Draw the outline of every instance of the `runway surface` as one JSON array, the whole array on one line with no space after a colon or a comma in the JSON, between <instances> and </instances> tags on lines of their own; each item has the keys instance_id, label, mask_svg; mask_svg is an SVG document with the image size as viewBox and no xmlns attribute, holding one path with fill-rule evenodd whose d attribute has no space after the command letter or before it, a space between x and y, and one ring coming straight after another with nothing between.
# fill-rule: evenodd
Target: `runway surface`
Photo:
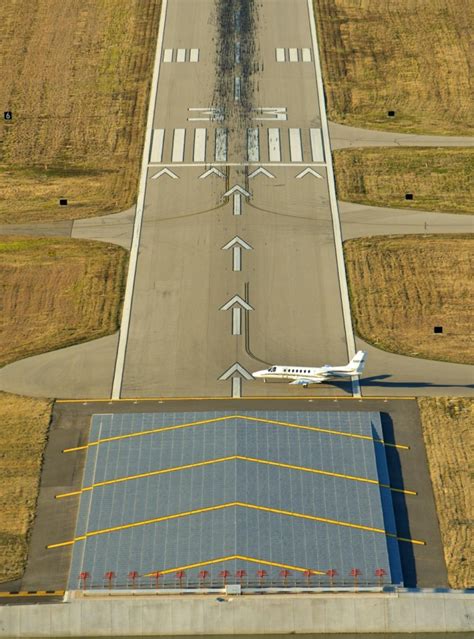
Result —
<instances>
[{"instance_id":1,"label":"runway surface","mask_svg":"<svg viewBox=\"0 0 474 639\"><path fill-rule=\"evenodd\" d=\"M143 216L129 327L123 323L114 383L114 397L276 395L275 387L252 381L248 373L278 361L306 365L321 362L346 363L351 346L346 339L330 201L330 170L328 176L308 0L259 2L170 0L164 7L164 29L159 50L158 85L149 150ZM323 394L348 394L351 385L325 388ZM279 385L277 394L297 395L298 388Z\"/></svg>"}]
</instances>

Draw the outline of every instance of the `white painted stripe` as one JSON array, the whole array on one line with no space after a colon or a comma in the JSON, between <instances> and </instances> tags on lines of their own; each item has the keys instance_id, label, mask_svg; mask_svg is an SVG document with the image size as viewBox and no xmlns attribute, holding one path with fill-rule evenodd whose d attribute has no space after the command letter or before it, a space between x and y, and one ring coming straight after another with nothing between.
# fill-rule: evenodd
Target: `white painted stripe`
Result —
<instances>
[{"instance_id":1,"label":"white painted stripe","mask_svg":"<svg viewBox=\"0 0 474 639\"><path fill-rule=\"evenodd\" d=\"M239 246L234 246L233 249L233 271L241 271L241 260L242 248Z\"/></svg>"},{"instance_id":2,"label":"white painted stripe","mask_svg":"<svg viewBox=\"0 0 474 639\"><path fill-rule=\"evenodd\" d=\"M239 377L233 377L232 380L232 398L240 398L241 396L241 378Z\"/></svg>"},{"instance_id":3,"label":"white painted stripe","mask_svg":"<svg viewBox=\"0 0 474 639\"><path fill-rule=\"evenodd\" d=\"M259 162L259 128L249 128L247 132L247 143L248 157L248 161L253 162Z\"/></svg>"},{"instance_id":4,"label":"white painted stripe","mask_svg":"<svg viewBox=\"0 0 474 639\"><path fill-rule=\"evenodd\" d=\"M276 61L279 62L285 62L285 49L283 48L276 48Z\"/></svg>"},{"instance_id":5,"label":"white painted stripe","mask_svg":"<svg viewBox=\"0 0 474 639\"><path fill-rule=\"evenodd\" d=\"M227 162L227 128L217 128L215 134L215 162Z\"/></svg>"},{"instance_id":6,"label":"white painted stripe","mask_svg":"<svg viewBox=\"0 0 474 639\"><path fill-rule=\"evenodd\" d=\"M240 77L236 77L234 81L234 100L236 101L240 101L241 97L241 79Z\"/></svg>"},{"instance_id":7,"label":"white painted stripe","mask_svg":"<svg viewBox=\"0 0 474 639\"><path fill-rule=\"evenodd\" d=\"M289 51L289 61L292 62L298 62L298 49L296 48L290 48Z\"/></svg>"},{"instance_id":8,"label":"white painted stripe","mask_svg":"<svg viewBox=\"0 0 474 639\"><path fill-rule=\"evenodd\" d=\"M330 204L338 269L339 284L343 314L348 355L350 360L355 355L356 347L352 324L349 297L343 251L341 227L337 202L334 174L332 160L324 90L318 45L313 0L307 0L307 5L310 18L310 25L314 56L314 64L316 76L321 118L321 127L327 164L327 177L330 200ZM360 397L361 393L359 379L352 377L352 391L354 396Z\"/></svg>"},{"instance_id":9,"label":"white painted stripe","mask_svg":"<svg viewBox=\"0 0 474 639\"><path fill-rule=\"evenodd\" d=\"M236 64L240 64L241 58L241 44L240 42L236 42L235 45L235 62Z\"/></svg>"},{"instance_id":10,"label":"white painted stripe","mask_svg":"<svg viewBox=\"0 0 474 639\"><path fill-rule=\"evenodd\" d=\"M163 38L168 4L168 0L163 0L162 2L158 34L149 102L148 106L147 123L142 159L140 179L131 246L125 294L124 299L115 366L111 395L112 399L120 399L121 393L126 351L131 317L132 301L138 258L148 172L148 163L152 138L154 116L161 64L160 64L163 47Z\"/></svg>"},{"instance_id":11,"label":"white painted stripe","mask_svg":"<svg viewBox=\"0 0 474 639\"><path fill-rule=\"evenodd\" d=\"M163 62L168 63L172 62L173 54L173 49L165 49L163 58Z\"/></svg>"},{"instance_id":12,"label":"white painted stripe","mask_svg":"<svg viewBox=\"0 0 474 639\"><path fill-rule=\"evenodd\" d=\"M154 129L153 134L151 150L150 159L150 163L161 163L162 159L163 152L164 134L164 129Z\"/></svg>"},{"instance_id":13,"label":"white painted stripe","mask_svg":"<svg viewBox=\"0 0 474 639\"><path fill-rule=\"evenodd\" d=\"M235 335L241 335L241 308L233 308L232 311L232 334Z\"/></svg>"},{"instance_id":14,"label":"white painted stripe","mask_svg":"<svg viewBox=\"0 0 474 639\"><path fill-rule=\"evenodd\" d=\"M205 128L196 128L194 135L194 151L193 158L195 162L205 162L206 155L206 151L207 131Z\"/></svg>"},{"instance_id":15,"label":"white painted stripe","mask_svg":"<svg viewBox=\"0 0 474 639\"><path fill-rule=\"evenodd\" d=\"M301 132L299 128L290 128L289 131L290 153L290 158L291 162L302 162L303 157L302 155Z\"/></svg>"},{"instance_id":16,"label":"white painted stripe","mask_svg":"<svg viewBox=\"0 0 474 639\"><path fill-rule=\"evenodd\" d=\"M305 62L311 62L311 50L308 48L303 48L302 51L302 61Z\"/></svg>"},{"instance_id":17,"label":"white painted stripe","mask_svg":"<svg viewBox=\"0 0 474 639\"><path fill-rule=\"evenodd\" d=\"M233 215L241 215L242 209L241 195L239 193L235 193L233 197Z\"/></svg>"},{"instance_id":18,"label":"white painted stripe","mask_svg":"<svg viewBox=\"0 0 474 639\"><path fill-rule=\"evenodd\" d=\"M174 129L173 143L172 154L172 162L183 162L184 160L185 131L186 130L182 128Z\"/></svg>"},{"instance_id":19,"label":"white painted stripe","mask_svg":"<svg viewBox=\"0 0 474 639\"><path fill-rule=\"evenodd\" d=\"M324 162L325 159L324 156L323 140L322 139L321 130L316 128L310 128L310 138L311 144L312 158L313 162Z\"/></svg>"},{"instance_id":20,"label":"white painted stripe","mask_svg":"<svg viewBox=\"0 0 474 639\"><path fill-rule=\"evenodd\" d=\"M281 131L277 128L268 128L268 134L269 156L270 162L281 162L280 132Z\"/></svg>"},{"instance_id":21,"label":"white painted stripe","mask_svg":"<svg viewBox=\"0 0 474 639\"><path fill-rule=\"evenodd\" d=\"M185 62L186 58L186 49L183 49L181 48L177 50L176 62L180 63Z\"/></svg>"},{"instance_id":22,"label":"white painted stripe","mask_svg":"<svg viewBox=\"0 0 474 639\"><path fill-rule=\"evenodd\" d=\"M193 49L190 49L190 55L189 60L191 63L195 63L199 62L199 49L195 48L191 48Z\"/></svg>"}]
</instances>

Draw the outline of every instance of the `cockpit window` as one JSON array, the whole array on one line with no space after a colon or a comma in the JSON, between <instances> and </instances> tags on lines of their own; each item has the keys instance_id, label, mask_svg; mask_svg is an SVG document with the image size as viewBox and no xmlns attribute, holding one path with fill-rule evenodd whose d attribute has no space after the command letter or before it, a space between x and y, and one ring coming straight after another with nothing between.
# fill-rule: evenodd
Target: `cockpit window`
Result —
<instances>
[{"instance_id":1,"label":"cockpit window","mask_svg":"<svg viewBox=\"0 0 474 639\"><path fill-rule=\"evenodd\" d=\"M276 366L274 366L271 368L271 372L276 372Z\"/></svg>"}]
</instances>

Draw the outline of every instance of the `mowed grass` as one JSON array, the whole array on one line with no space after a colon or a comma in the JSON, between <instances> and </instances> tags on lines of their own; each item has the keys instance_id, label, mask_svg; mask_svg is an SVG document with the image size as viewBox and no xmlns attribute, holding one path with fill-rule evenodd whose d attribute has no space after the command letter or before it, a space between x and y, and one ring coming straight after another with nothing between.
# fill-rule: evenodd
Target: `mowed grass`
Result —
<instances>
[{"instance_id":1,"label":"mowed grass","mask_svg":"<svg viewBox=\"0 0 474 639\"><path fill-rule=\"evenodd\" d=\"M9 0L0 5L0 35L1 61L0 104L14 114L11 123L0 120L0 223L10 223L87 217L126 209L134 203L137 189L161 0ZM68 198L68 207L59 207L59 198Z\"/></svg>"},{"instance_id":2,"label":"mowed grass","mask_svg":"<svg viewBox=\"0 0 474 639\"><path fill-rule=\"evenodd\" d=\"M425 444L447 567L449 584L453 588L474 588L472 548L472 535L473 531L472 514L474 506L470 467L474 442L472 425L474 421L474 400L467 398L419 398L418 401Z\"/></svg>"},{"instance_id":3,"label":"mowed grass","mask_svg":"<svg viewBox=\"0 0 474 639\"><path fill-rule=\"evenodd\" d=\"M0 432L0 582L18 579L23 573L26 562L30 529L34 519L43 455L51 413L52 402L47 400L28 398L0 392L0 413L2 417Z\"/></svg>"},{"instance_id":4,"label":"mowed grass","mask_svg":"<svg viewBox=\"0 0 474 639\"><path fill-rule=\"evenodd\" d=\"M356 333L366 341L384 350L411 356L469 364L474 364L474 339L472 331L474 288L473 268L474 234L461 235L380 236L350 240L344 243L344 250L354 326ZM443 326L443 334L433 334L434 326Z\"/></svg>"},{"instance_id":5,"label":"mowed grass","mask_svg":"<svg viewBox=\"0 0 474 639\"><path fill-rule=\"evenodd\" d=\"M466 148L375 148L337 150L333 154L338 197L342 200L372 205L457 213L474 213L474 149ZM406 193L413 194L413 200L405 200Z\"/></svg>"},{"instance_id":6,"label":"mowed grass","mask_svg":"<svg viewBox=\"0 0 474 639\"><path fill-rule=\"evenodd\" d=\"M6 237L0 237L0 257L2 312L0 316L0 366L18 359L100 337L115 332L119 327L121 306L125 285L128 254L122 247L92 241L43 238L39 239Z\"/></svg>"},{"instance_id":7,"label":"mowed grass","mask_svg":"<svg viewBox=\"0 0 474 639\"><path fill-rule=\"evenodd\" d=\"M470 0L314 0L330 120L358 127L414 132L459 135L473 135L474 123L471 82L472 74L472 25L474 21L474 3ZM388 110L395 110L395 118L386 117Z\"/></svg>"}]
</instances>

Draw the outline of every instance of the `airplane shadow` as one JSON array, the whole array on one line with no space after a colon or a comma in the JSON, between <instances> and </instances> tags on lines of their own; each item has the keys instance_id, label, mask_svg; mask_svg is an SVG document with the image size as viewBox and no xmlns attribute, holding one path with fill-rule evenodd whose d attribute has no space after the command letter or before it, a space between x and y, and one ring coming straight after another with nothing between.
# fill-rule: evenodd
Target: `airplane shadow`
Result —
<instances>
[{"instance_id":1,"label":"airplane shadow","mask_svg":"<svg viewBox=\"0 0 474 639\"><path fill-rule=\"evenodd\" d=\"M415 381L384 381L392 377L391 375L377 375L371 377L361 378L360 382L361 386L367 387L368 386L376 387L399 388L467 388L471 389L474 388L474 384L447 384L449 383L438 384L429 382Z\"/></svg>"}]
</instances>

